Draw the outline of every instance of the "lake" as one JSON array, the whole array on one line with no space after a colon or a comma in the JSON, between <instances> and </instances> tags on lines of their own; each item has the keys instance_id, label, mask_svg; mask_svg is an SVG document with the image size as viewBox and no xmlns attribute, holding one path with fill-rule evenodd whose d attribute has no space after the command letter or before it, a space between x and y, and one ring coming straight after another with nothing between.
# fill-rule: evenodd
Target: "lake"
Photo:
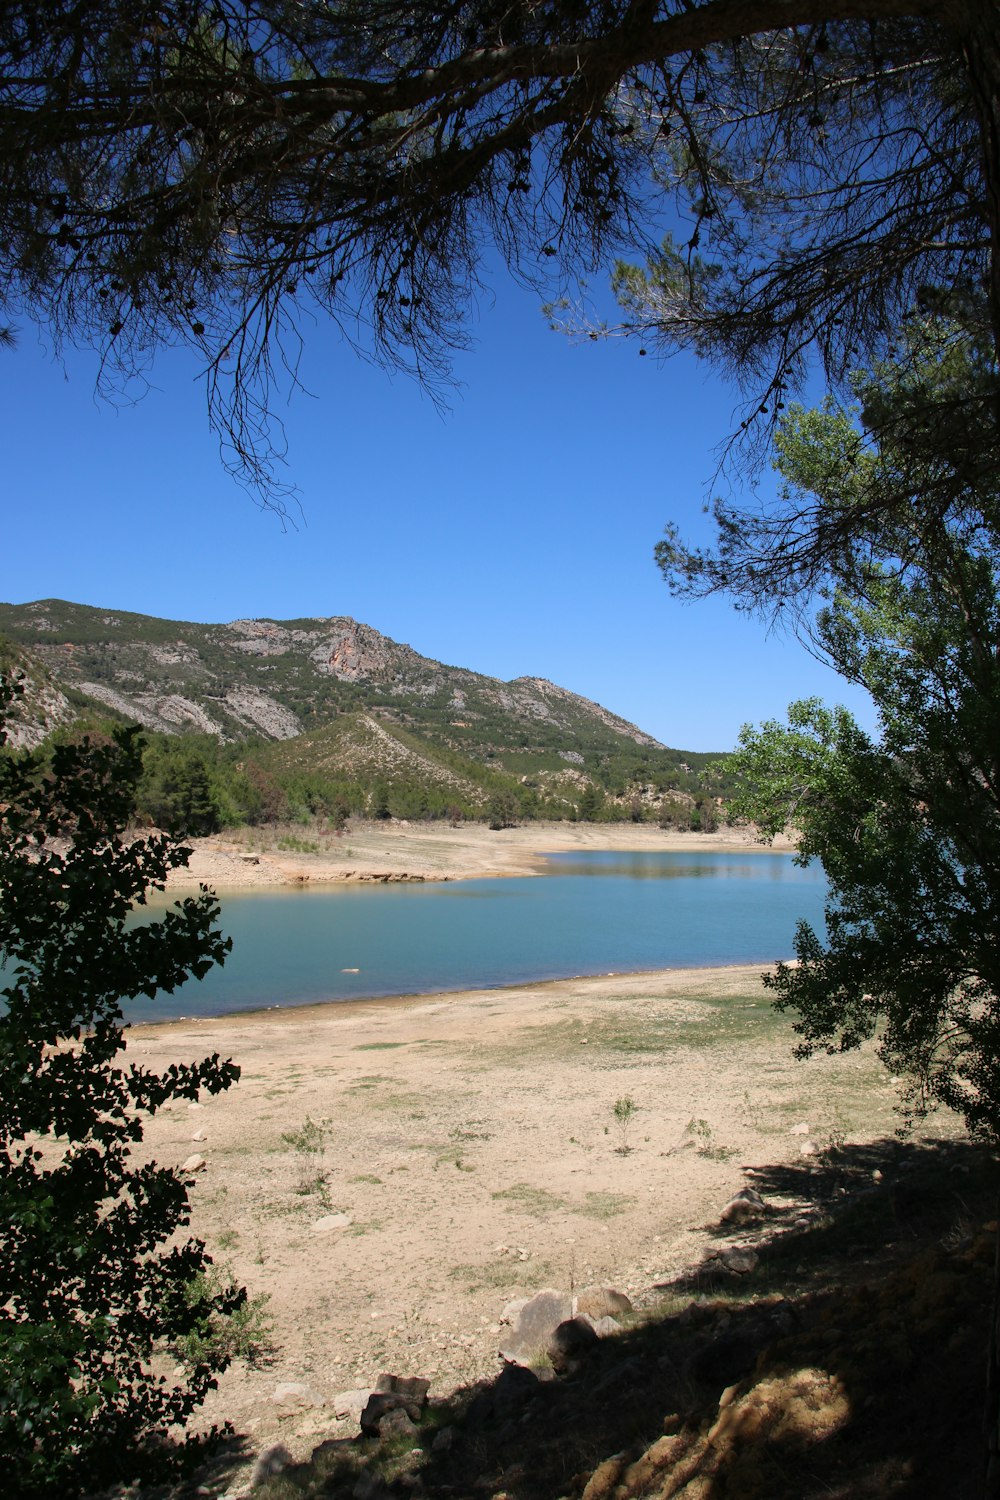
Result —
<instances>
[{"instance_id":1,"label":"lake","mask_svg":"<svg viewBox=\"0 0 1000 1500\"><path fill-rule=\"evenodd\" d=\"M679 967L771 962L791 955L796 921L803 917L821 932L826 883L820 867L795 867L792 855L768 853L607 853L550 855L547 873L537 877L381 886L353 885L226 894L222 898L222 927L234 940L227 965L157 1001L139 1000L128 1005L133 1020L212 1015L257 1008L497 986L582 975Z\"/></svg>"}]
</instances>

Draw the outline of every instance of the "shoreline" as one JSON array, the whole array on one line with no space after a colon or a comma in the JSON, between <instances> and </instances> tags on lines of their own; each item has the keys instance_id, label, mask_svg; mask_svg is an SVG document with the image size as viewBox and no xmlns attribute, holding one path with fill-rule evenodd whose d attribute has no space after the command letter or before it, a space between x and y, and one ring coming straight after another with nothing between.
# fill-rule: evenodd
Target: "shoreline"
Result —
<instances>
[{"instance_id":1,"label":"shoreline","mask_svg":"<svg viewBox=\"0 0 1000 1500\"><path fill-rule=\"evenodd\" d=\"M231 1366L206 1402L198 1422L233 1421L254 1452L278 1440L302 1458L321 1440L358 1432L346 1393L371 1387L383 1371L424 1376L438 1394L498 1373L504 1307L545 1287L617 1286L641 1309L655 1305L672 1279L718 1245L718 1216L755 1167L785 1162L790 1180L826 1142L871 1140L894 1130L896 1089L872 1051L795 1060L791 1021L774 1011L760 981L765 965L730 965L595 976L129 1025L129 1059L153 1072L215 1051L239 1064L243 1076L231 1091L190 1103L175 1099L146 1122L136 1157L179 1167L191 1159L192 1228L224 1271L268 1301L276 1348L269 1362ZM298 1382L315 1394L307 1405L283 1407L275 1397L283 1382ZM618 1135L616 1104L625 1098L635 1108L627 1151Z\"/></svg>"},{"instance_id":2,"label":"shoreline","mask_svg":"<svg viewBox=\"0 0 1000 1500\"><path fill-rule=\"evenodd\" d=\"M531 823L504 830L490 830L483 824L412 823L392 820L386 823L356 822L340 833L295 825L240 829L188 841L192 854L187 868L171 872L167 890L195 889L201 884L234 891L266 887L313 884L423 882L529 877L545 874L547 856L576 852L659 853L723 853L760 854L795 852L795 839L783 834L767 845L746 828L724 828L713 834L682 833L646 824Z\"/></svg>"},{"instance_id":3,"label":"shoreline","mask_svg":"<svg viewBox=\"0 0 1000 1500\"><path fill-rule=\"evenodd\" d=\"M731 963L671 966L651 969L600 971L443 990L405 991L386 994L277 1005L266 1005L202 1015L188 1015L158 1019L146 1017L133 1021L125 1020L126 1028L133 1034L143 1028L155 1029L158 1034L166 1027L222 1026L230 1022L243 1027L263 1022L300 1020L302 1025L327 1019L330 1011L356 1019L364 1015L428 1003L462 1003L514 993L529 988L533 991L554 992L562 987L569 991L582 984L613 980L624 982L658 982L665 985L673 977L682 977L686 983L697 982L709 983L713 977L729 976L753 982L779 963L795 964L795 957L782 960L763 960L758 963Z\"/></svg>"}]
</instances>

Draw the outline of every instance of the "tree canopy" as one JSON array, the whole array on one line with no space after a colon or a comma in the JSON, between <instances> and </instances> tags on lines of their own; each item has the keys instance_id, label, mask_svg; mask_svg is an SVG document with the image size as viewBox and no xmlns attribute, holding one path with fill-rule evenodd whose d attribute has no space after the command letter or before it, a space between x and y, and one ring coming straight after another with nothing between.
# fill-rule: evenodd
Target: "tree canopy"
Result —
<instances>
[{"instance_id":1,"label":"tree canopy","mask_svg":"<svg viewBox=\"0 0 1000 1500\"><path fill-rule=\"evenodd\" d=\"M233 1313L246 1299L240 1288L205 1285L206 1247L177 1234L189 1221L188 1181L176 1168L131 1162L131 1150L142 1138L144 1117L171 1101L225 1090L240 1076L238 1066L215 1055L156 1075L138 1063L125 1064L124 1000L172 989L223 960L231 944L217 929L218 905L207 891L180 901L154 921L127 921L191 852L160 833L138 841L123 837L142 764L135 731L119 730L111 743L60 745L47 765L39 754L0 752L0 960L4 966L0 1027L0 1449L9 1493L27 1498L92 1493L114 1480L149 1475L169 1453L161 1438L199 1405L229 1357L207 1348L179 1380L161 1373L171 1345L202 1328L210 1313ZM0 747L14 684L0 676Z\"/></svg>"},{"instance_id":2,"label":"tree canopy","mask_svg":"<svg viewBox=\"0 0 1000 1500\"><path fill-rule=\"evenodd\" d=\"M788 724L745 731L739 757L746 788L736 808L771 832L791 821L801 830L800 859L819 858L831 883L825 940L803 924L796 939L797 966L782 965L765 980L795 1012L804 1047L850 1048L875 1035L889 1067L910 1077L915 1102L941 1101L959 1112L971 1130L994 1144L1000 1139L1000 969L996 937L1000 920L1000 602L1000 470L969 446L962 422L917 433L931 391L944 405L984 380L982 353L959 329L920 325L910 330L905 361L855 378L856 409L792 410L779 433L778 460L789 514L812 513L817 534L844 509L852 516L853 539L842 534L824 561L834 591L815 624L817 640L841 675L868 688L879 714L879 738L865 734L844 710L826 710L815 702L793 705ZM779 556L771 583L778 593L788 585Z\"/></svg>"},{"instance_id":3,"label":"tree canopy","mask_svg":"<svg viewBox=\"0 0 1000 1500\"><path fill-rule=\"evenodd\" d=\"M96 345L108 380L129 380L163 343L193 343L205 361L212 411L236 468L266 488L274 479L268 384L278 364L295 365L301 320L318 311L362 349L434 381L445 370L490 241L527 280L558 281L621 252L649 253L650 271L622 279L634 319L665 340L709 351L746 375L768 416L815 346L836 378L859 350L875 349L927 284L991 291L993 328L1000 327L1000 271L990 265L1000 217L998 0L455 0L355 0L349 5L269 0L251 7L231 0L11 0L0 16L0 290L7 318L38 317L60 337Z\"/></svg>"}]
</instances>

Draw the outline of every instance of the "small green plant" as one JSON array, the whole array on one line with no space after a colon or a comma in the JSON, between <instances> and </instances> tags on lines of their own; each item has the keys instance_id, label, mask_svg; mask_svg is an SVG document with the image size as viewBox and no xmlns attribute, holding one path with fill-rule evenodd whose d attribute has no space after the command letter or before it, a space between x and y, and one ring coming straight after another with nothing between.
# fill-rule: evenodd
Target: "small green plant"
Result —
<instances>
[{"instance_id":1,"label":"small green plant","mask_svg":"<svg viewBox=\"0 0 1000 1500\"><path fill-rule=\"evenodd\" d=\"M233 1229L225 1229L219 1232L217 1239L217 1243L220 1249L229 1249L234 1247L238 1243L239 1235L237 1231Z\"/></svg>"},{"instance_id":2,"label":"small green plant","mask_svg":"<svg viewBox=\"0 0 1000 1500\"><path fill-rule=\"evenodd\" d=\"M281 1140L295 1151L298 1159L298 1181L295 1190L301 1194L317 1192L324 1196L326 1187L325 1176L321 1169L322 1156L324 1152L329 1121L314 1121L307 1115L300 1129L282 1133Z\"/></svg>"},{"instance_id":3,"label":"small green plant","mask_svg":"<svg viewBox=\"0 0 1000 1500\"><path fill-rule=\"evenodd\" d=\"M735 1148L716 1145L713 1131L708 1121L702 1118L692 1118L685 1129L685 1134L696 1141L698 1154L710 1160L724 1161L736 1154Z\"/></svg>"},{"instance_id":4,"label":"small green plant","mask_svg":"<svg viewBox=\"0 0 1000 1500\"><path fill-rule=\"evenodd\" d=\"M318 853L320 848L319 843L313 840L306 839L293 835L286 835L277 840L277 849L284 851L303 853Z\"/></svg>"},{"instance_id":5,"label":"small green plant","mask_svg":"<svg viewBox=\"0 0 1000 1500\"><path fill-rule=\"evenodd\" d=\"M632 1122L638 1111L638 1107L631 1096L627 1095L617 1099L613 1106L613 1113L619 1136L619 1144L615 1149L617 1154L624 1156L628 1155L632 1149L629 1143L629 1133Z\"/></svg>"},{"instance_id":6,"label":"small green plant","mask_svg":"<svg viewBox=\"0 0 1000 1500\"><path fill-rule=\"evenodd\" d=\"M685 1134L697 1141L699 1153L706 1153L712 1148L713 1138L713 1131L707 1120L703 1118L692 1118L688 1123L685 1129Z\"/></svg>"},{"instance_id":7,"label":"small green plant","mask_svg":"<svg viewBox=\"0 0 1000 1500\"><path fill-rule=\"evenodd\" d=\"M228 1268L210 1264L189 1282L185 1290L185 1300L192 1309L209 1303L209 1311L186 1333L173 1343L172 1350L182 1363L192 1368L209 1364L214 1369L237 1358L253 1368L265 1363L274 1355L273 1324L266 1307L271 1298L265 1292L246 1297L242 1304L228 1311L240 1289Z\"/></svg>"}]
</instances>

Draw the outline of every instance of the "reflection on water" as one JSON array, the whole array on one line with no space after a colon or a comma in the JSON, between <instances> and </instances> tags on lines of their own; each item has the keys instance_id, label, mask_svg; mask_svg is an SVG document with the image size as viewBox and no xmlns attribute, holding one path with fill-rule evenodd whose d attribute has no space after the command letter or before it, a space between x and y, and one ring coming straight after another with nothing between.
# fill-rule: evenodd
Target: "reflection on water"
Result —
<instances>
[{"instance_id":1,"label":"reflection on water","mask_svg":"<svg viewBox=\"0 0 1000 1500\"><path fill-rule=\"evenodd\" d=\"M798 869L788 854L595 854L552 857L549 874L535 878L478 880L454 883L266 890L223 896L222 926L233 937L234 951L225 967L157 1002L136 1001L128 1010L135 1019L218 1013L250 1008L521 983L576 975L701 965L770 962L790 955L796 922L803 918L821 931L826 882L819 868Z\"/></svg>"},{"instance_id":2,"label":"reflection on water","mask_svg":"<svg viewBox=\"0 0 1000 1500\"><path fill-rule=\"evenodd\" d=\"M716 852L664 854L655 852L602 851L593 853L561 852L543 856L552 867L553 873L591 877L612 875L638 879L686 879L797 880L798 873L789 856L779 855Z\"/></svg>"}]
</instances>

